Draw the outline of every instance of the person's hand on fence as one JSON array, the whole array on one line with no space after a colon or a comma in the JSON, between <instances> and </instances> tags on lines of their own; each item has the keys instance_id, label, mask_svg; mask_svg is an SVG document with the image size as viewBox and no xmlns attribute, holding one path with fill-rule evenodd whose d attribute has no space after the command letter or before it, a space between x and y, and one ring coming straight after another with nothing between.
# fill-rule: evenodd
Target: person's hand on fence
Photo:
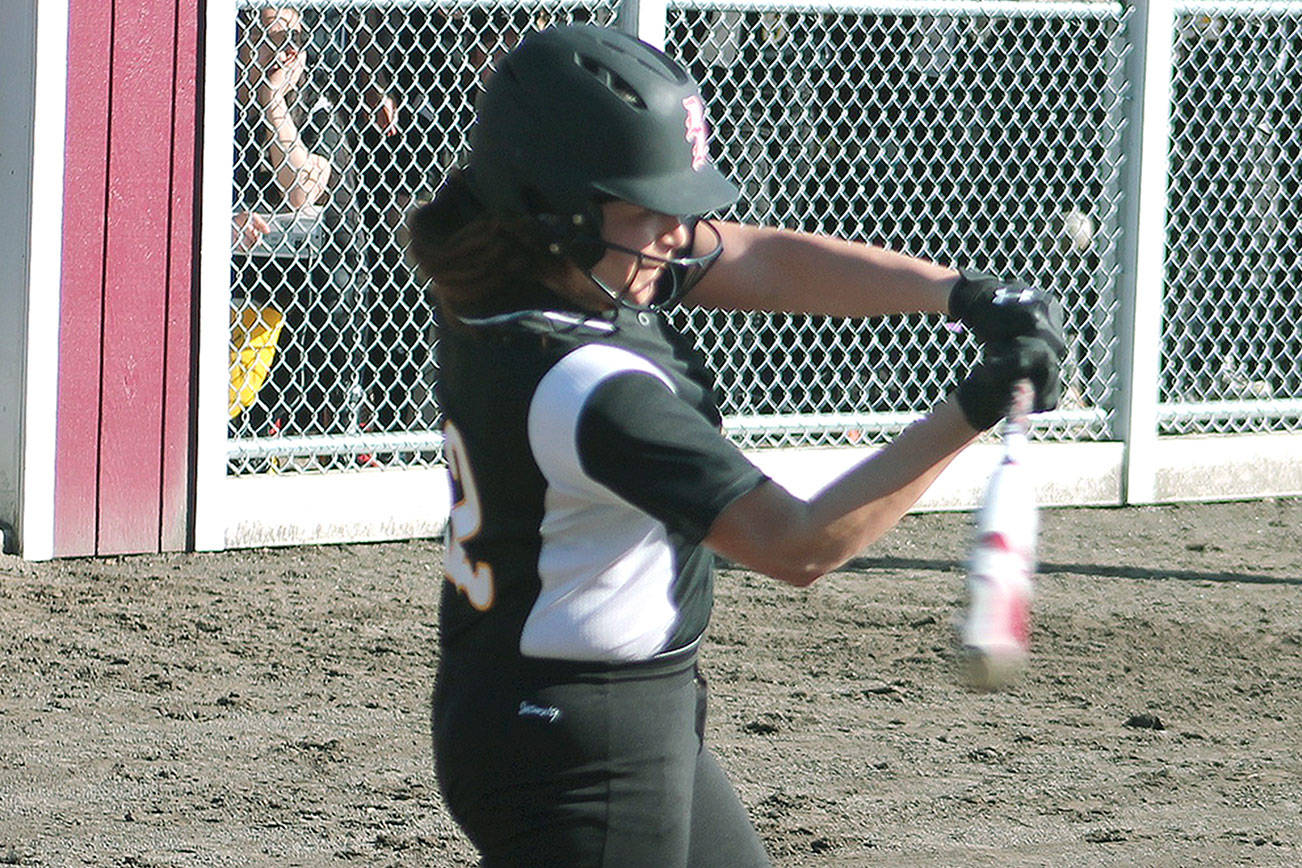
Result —
<instances>
[{"instance_id":1,"label":"person's hand on fence","mask_svg":"<svg viewBox=\"0 0 1302 868\"><path fill-rule=\"evenodd\" d=\"M993 426L1007 414L1017 380L1028 379L1034 388L1033 412L1043 412L1056 408L1061 392L1061 375L1059 355L1054 347L1043 338L1022 336L1007 340L996 341L986 345L984 358L962 382L957 391L958 402L968 423L978 430L984 430Z\"/></svg>"},{"instance_id":2,"label":"person's hand on fence","mask_svg":"<svg viewBox=\"0 0 1302 868\"><path fill-rule=\"evenodd\" d=\"M977 339L985 344L1026 336L1040 338L1050 345L1060 361L1065 355L1066 343L1063 325L1064 317L1061 302L1050 293L1017 280L1007 280L975 271L963 270L949 295L949 314L970 330Z\"/></svg>"},{"instance_id":3,"label":"person's hand on fence","mask_svg":"<svg viewBox=\"0 0 1302 868\"><path fill-rule=\"evenodd\" d=\"M254 212L248 211L242 211L235 214L232 219L231 240L233 249L239 252L248 253L270 230L270 225L264 217Z\"/></svg>"}]
</instances>

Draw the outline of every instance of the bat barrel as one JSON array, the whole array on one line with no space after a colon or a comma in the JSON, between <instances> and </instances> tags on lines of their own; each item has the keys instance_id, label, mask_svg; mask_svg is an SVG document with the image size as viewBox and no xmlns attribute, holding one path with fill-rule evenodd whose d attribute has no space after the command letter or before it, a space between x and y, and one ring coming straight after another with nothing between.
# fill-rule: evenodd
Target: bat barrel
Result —
<instances>
[{"instance_id":1,"label":"bat barrel","mask_svg":"<svg viewBox=\"0 0 1302 868\"><path fill-rule=\"evenodd\" d=\"M1005 455L991 477L976 517L967 575L967 613L961 629L961 651L970 685L983 690L997 690L1015 679L1025 668L1029 654L1030 615L1038 522L1032 483L1021 461L1024 445L1027 441L1027 417L1034 407L1034 389L1029 380L1015 382L1006 421L1001 430Z\"/></svg>"}]
</instances>

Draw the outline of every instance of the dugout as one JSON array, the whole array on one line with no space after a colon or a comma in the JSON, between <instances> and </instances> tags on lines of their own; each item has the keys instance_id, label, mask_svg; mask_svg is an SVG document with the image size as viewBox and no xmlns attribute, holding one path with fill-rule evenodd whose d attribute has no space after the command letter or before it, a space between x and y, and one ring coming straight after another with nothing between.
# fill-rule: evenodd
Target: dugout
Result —
<instances>
[{"instance_id":1,"label":"dugout","mask_svg":"<svg viewBox=\"0 0 1302 868\"><path fill-rule=\"evenodd\" d=\"M711 102L718 155L747 192L742 217L886 237L897 248L1051 277L1074 304L1078 387L1072 402L1040 425L1033 452L1046 468L1043 503L1112 504L1302 493L1302 384L1295 359L1296 283L1299 157L1295 108L1280 96L1302 88L1297 3L948 2L756 3L751 0L479 2L460 0L285 0L314 22L322 94L348 102L348 70L381 71L393 88L436 95L403 103L415 119L447 133L433 144L397 137L392 160L448 165L464 144L473 81L507 37L558 19L618 22L690 52ZM330 420L276 436L231 427L232 197L241 183L232 151L242 21L258 3L243 0L9 0L0 4L0 106L10 120L0 127L0 262L0 516L7 551L35 558L430 536L445 524L447 488L426 363L406 364L425 337L404 318L422 303L410 283L358 277L331 297L334 310L303 304L302 321L341 337L317 356L329 373L319 390ZM944 384L892 380L887 366L903 352L945 352L943 334L897 323L871 338L852 325L704 314L690 319L733 391L723 397L730 432L773 474L801 492L863 455L863 443L903 427ZM975 502L995 451L978 446L943 477L921 508L962 510ZM360 133L359 188L420 197L425 179L387 171ZM399 247L379 231L321 261L333 277L365 256L398 274ZM350 376L364 366L373 382L402 382L409 403L377 390L364 417ZM858 365L854 382L812 382L813 360ZM983 223L974 218L1007 183L1027 194ZM1074 253L1050 234L1068 193ZM968 112L968 127L927 123L927 112ZM927 224L916 216L949 208L951 222ZM380 207L358 197L360 220L373 220ZM975 143L987 148L978 159L954 162ZM864 213L894 213L894 223L864 221ZM955 90L937 103L935 80Z\"/></svg>"}]
</instances>

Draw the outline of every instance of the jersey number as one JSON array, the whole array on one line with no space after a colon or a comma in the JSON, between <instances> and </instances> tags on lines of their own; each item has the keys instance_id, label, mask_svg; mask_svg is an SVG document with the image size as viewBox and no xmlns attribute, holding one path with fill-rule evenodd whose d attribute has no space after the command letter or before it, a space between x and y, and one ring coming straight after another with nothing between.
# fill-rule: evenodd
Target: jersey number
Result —
<instances>
[{"instance_id":1,"label":"jersey number","mask_svg":"<svg viewBox=\"0 0 1302 868\"><path fill-rule=\"evenodd\" d=\"M486 612L494 603L494 579L491 565L482 561L472 562L464 545L477 536L482 528L482 515L479 495L467 456L463 437L457 428L449 422L444 425L444 452L452 479L455 498L451 509L446 536L445 570L447 579L460 590L475 609Z\"/></svg>"}]
</instances>

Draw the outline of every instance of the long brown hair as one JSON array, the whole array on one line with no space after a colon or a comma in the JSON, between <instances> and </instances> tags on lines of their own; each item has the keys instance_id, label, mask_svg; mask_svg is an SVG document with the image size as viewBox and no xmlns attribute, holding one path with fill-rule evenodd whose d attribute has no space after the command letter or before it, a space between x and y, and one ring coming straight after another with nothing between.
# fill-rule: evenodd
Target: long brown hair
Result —
<instances>
[{"instance_id":1,"label":"long brown hair","mask_svg":"<svg viewBox=\"0 0 1302 868\"><path fill-rule=\"evenodd\" d=\"M548 251L526 219L492 216L477 200L462 172L454 171L446 180L432 201L412 211L408 218L408 251L430 284L439 305L454 316L483 316L520 309L536 298L539 282L559 275L566 267L563 259Z\"/></svg>"}]
</instances>

